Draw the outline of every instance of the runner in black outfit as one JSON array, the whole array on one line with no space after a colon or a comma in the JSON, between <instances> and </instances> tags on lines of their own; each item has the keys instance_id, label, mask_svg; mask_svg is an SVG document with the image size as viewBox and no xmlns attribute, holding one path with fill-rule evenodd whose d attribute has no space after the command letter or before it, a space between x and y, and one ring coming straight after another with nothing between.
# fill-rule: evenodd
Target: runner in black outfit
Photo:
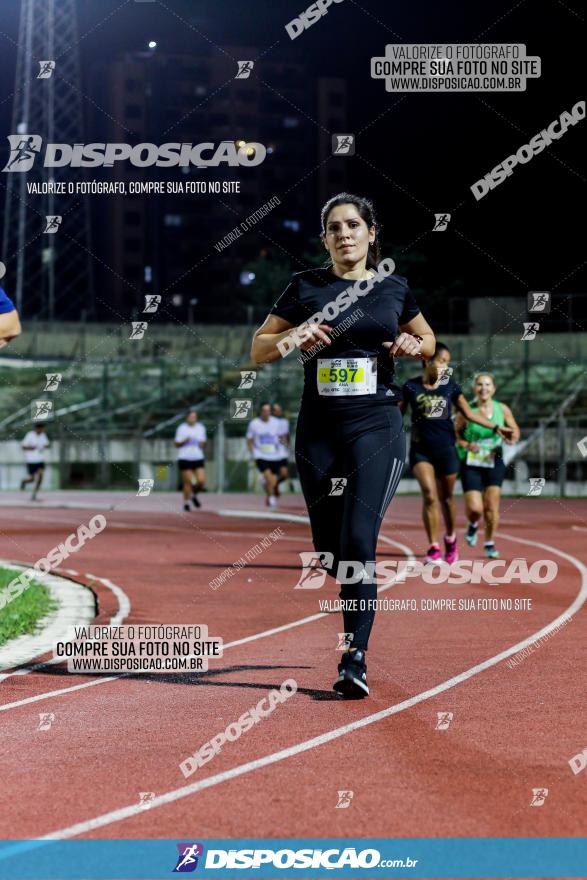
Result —
<instances>
[{"instance_id":1,"label":"runner in black outfit","mask_svg":"<svg viewBox=\"0 0 587 880\"><path fill-rule=\"evenodd\" d=\"M433 358L426 361L422 375L408 380L402 388L403 402L399 404L402 411L410 406L412 426L410 453L410 467L420 486L423 499L423 521L427 533L429 546L426 555L426 563L437 563L442 559L439 544L439 517L438 508L441 507L446 529L444 537L445 561L450 565L459 559L455 527L456 519L456 506L453 494L459 466L456 448L455 428L452 419L453 407L467 420L492 430L501 437L509 436L511 429L497 424L486 418L483 413L473 411L464 397L461 386L452 379L447 369L452 355L447 345L437 343Z\"/></svg>"},{"instance_id":2,"label":"runner in black outfit","mask_svg":"<svg viewBox=\"0 0 587 880\"><path fill-rule=\"evenodd\" d=\"M296 462L310 518L315 550L326 559L324 566L336 577L339 562L356 562L358 574L354 582L340 584L345 632L353 634L349 650L343 655L334 688L345 696L360 697L368 694L365 657L373 621L377 584L362 567L376 561L376 544L382 520L402 475L405 459L405 441L401 414L397 406L402 394L394 382L394 356L431 357L436 342L403 277L384 272L393 272L393 261L382 261L378 272L379 251L373 205L365 199L343 193L327 202L321 213L322 241L332 260L331 267L296 273L253 339L252 356L256 363L271 363L296 346L290 341L296 326L304 360L305 381L296 439ZM332 481L342 477L348 480L342 494L331 495ZM365 292L353 303L346 293L360 283ZM321 322L302 329L298 326L322 311ZM363 279L375 279L367 285Z\"/></svg>"}]
</instances>

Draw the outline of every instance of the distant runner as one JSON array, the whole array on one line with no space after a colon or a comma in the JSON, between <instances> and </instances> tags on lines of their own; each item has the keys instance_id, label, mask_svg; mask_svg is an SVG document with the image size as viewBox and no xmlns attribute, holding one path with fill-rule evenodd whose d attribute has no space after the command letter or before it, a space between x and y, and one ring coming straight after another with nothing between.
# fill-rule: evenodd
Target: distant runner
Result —
<instances>
[{"instance_id":1,"label":"distant runner","mask_svg":"<svg viewBox=\"0 0 587 880\"><path fill-rule=\"evenodd\" d=\"M500 554L494 543L494 535L498 525L501 490L506 468L503 459L501 438L479 425L467 422L459 415L456 420L457 450L460 460L460 473L464 493L468 525L465 537L469 546L476 546L479 521L484 515L485 536L484 551L487 558L498 558ZM510 408L505 404L494 399L495 387L493 376L487 373L482 373L476 376L473 386L476 398L470 409L481 414L501 426L507 425L513 432L507 443L517 443L520 437L520 430Z\"/></svg>"},{"instance_id":2,"label":"distant runner","mask_svg":"<svg viewBox=\"0 0 587 880\"><path fill-rule=\"evenodd\" d=\"M190 512L190 499L196 509L202 507L197 494L205 488L205 459L204 452L207 441L206 429L204 425L198 422L198 413L194 410L190 410L187 414L184 422L178 426L175 436L175 445L177 449L178 466L182 480L183 506L184 511Z\"/></svg>"},{"instance_id":3,"label":"distant runner","mask_svg":"<svg viewBox=\"0 0 587 880\"><path fill-rule=\"evenodd\" d=\"M44 451L49 448L50 442L45 432L45 427L43 423L36 423L34 430L28 431L23 440L22 447L29 476L21 481L20 489L23 491L28 483L33 483L33 491L31 497L31 501L35 501L43 479L45 465L44 458Z\"/></svg>"}]
</instances>

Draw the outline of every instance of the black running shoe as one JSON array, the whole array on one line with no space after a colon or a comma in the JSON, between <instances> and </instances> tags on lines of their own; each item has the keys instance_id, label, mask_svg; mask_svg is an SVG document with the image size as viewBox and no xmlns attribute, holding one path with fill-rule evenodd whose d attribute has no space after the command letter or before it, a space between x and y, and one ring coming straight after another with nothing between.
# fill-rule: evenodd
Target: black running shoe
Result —
<instances>
[{"instance_id":1,"label":"black running shoe","mask_svg":"<svg viewBox=\"0 0 587 880\"><path fill-rule=\"evenodd\" d=\"M345 697L351 699L360 699L370 694L369 693L366 676L367 667L365 661L365 651L358 649L353 651L349 651L344 653L338 666L339 675L332 688Z\"/></svg>"},{"instance_id":2,"label":"black running shoe","mask_svg":"<svg viewBox=\"0 0 587 880\"><path fill-rule=\"evenodd\" d=\"M194 505L194 507L199 508L201 508L201 503L198 498L196 494L192 495L192 501Z\"/></svg>"},{"instance_id":3,"label":"black running shoe","mask_svg":"<svg viewBox=\"0 0 587 880\"><path fill-rule=\"evenodd\" d=\"M184 503L183 508L184 511L186 512L190 512L190 507L188 503Z\"/></svg>"}]
</instances>

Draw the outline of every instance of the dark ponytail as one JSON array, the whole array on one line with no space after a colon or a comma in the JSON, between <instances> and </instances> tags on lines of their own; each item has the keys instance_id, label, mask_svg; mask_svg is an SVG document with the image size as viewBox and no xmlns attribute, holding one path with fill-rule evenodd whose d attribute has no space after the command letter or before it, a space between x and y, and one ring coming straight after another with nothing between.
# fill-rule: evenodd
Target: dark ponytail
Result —
<instances>
[{"instance_id":1,"label":"dark ponytail","mask_svg":"<svg viewBox=\"0 0 587 880\"><path fill-rule=\"evenodd\" d=\"M375 238L373 243L369 245L366 263L366 269L376 269L381 259L379 236L380 227L377 221L373 204L369 199L344 192L333 197L326 202L321 211L321 226L322 234L326 235L326 228L329 214L333 208L345 204L352 204L366 224L369 229L375 227Z\"/></svg>"}]
</instances>

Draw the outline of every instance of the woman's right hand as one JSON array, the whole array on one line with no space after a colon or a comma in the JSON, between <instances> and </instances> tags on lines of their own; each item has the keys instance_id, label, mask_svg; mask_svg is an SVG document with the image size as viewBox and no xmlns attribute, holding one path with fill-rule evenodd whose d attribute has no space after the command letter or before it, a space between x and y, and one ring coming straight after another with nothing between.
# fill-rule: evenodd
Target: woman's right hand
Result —
<instances>
[{"instance_id":1,"label":"woman's right hand","mask_svg":"<svg viewBox=\"0 0 587 880\"><path fill-rule=\"evenodd\" d=\"M478 443L474 442L470 442L467 448L468 451L475 453L479 452L480 447Z\"/></svg>"},{"instance_id":2,"label":"woman's right hand","mask_svg":"<svg viewBox=\"0 0 587 880\"><path fill-rule=\"evenodd\" d=\"M297 328L297 333L304 341L300 346L300 350L307 351L321 341L328 345L331 345L331 340L327 334L332 333L332 328L326 324L311 324L306 327Z\"/></svg>"}]
</instances>

